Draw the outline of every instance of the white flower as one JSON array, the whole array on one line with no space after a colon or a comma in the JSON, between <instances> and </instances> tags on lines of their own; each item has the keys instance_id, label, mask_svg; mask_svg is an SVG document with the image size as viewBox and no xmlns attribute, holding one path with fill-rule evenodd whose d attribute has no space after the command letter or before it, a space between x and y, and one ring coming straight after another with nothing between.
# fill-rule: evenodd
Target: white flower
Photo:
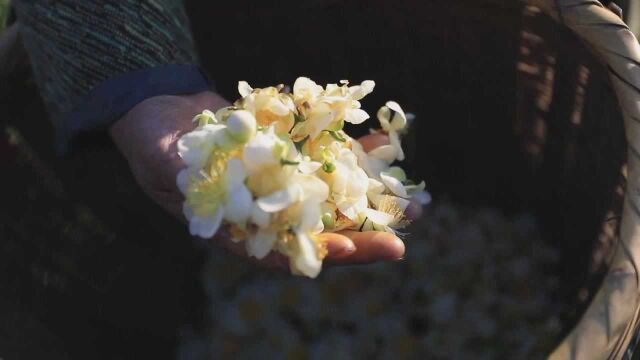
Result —
<instances>
[{"instance_id":1,"label":"white flower","mask_svg":"<svg viewBox=\"0 0 640 360\"><path fill-rule=\"evenodd\" d=\"M288 182L292 173L297 169L293 166L283 165L283 161L291 161L295 160L296 154L295 146L288 139L286 140L276 134L273 125L265 130L257 132L256 136L251 139L244 147L242 155L242 159L247 169L249 175L247 183L252 192L259 197L271 194L276 191L283 189Z\"/></svg>"},{"instance_id":2,"label":"white flower","mask_svg":"<svg viewBox=\"0 0 640 360\"><path fill-rule=\"evenodd\" d=\"M275 128L272 126L263 131L258 132L253 139L248 142L244 148L243 153L243 160L247 167L250 174L254 173L263 169L263 168L281 164L281 160L287 155L289 147L286 141L275 134Z\"/></svg>"},{"instance_id":3,"label":"white flower","mask_svg":"<svg viewBox=\"0 0 640 360\"><path fill-rule=\"evenodd\" d=\"M285 245L284 250L285 254L289 257L289 263L292 273L297 274L302 274L309 277L314 278L319 274L322 266L322 259L324 255L321 250L322 244L318 243L316 235L323 230L322 223L320 220L320 205L311 200L308 202L302 202L299 206L292 209L294 214L287 215L297 218L297 223L292 230L295 238L289 240L291 243Z\"/></svg>"},{"instance_id":4,"label":"white flower","mask_svg":"<svg viewBox=\"0 0 640 360\"><path fill-rule=\"evenodd\" d=\"M404 130L407 124L407 117L399 104L393 101L388 101L385 106L381 107L378 112L377 116L383 130L388 134L390 143L389 145L384 145L373 150L369 154L375 157L386 160L390 162L396 159L402 161L405 157L401 145L399 133Z\"/></svg>"},{"instance_id":5,"label":"white flower","mask_svg":"<svg viewBox=\"0 0 640 360\"><path fill-rule=\"evenodd\" d=\"M370 178L369 183L367 194L370 201L376 209L380 209L383 202L392 201L402 212L406 209L409 204L409 200L399 197L387 194L385 194L386 186L382 183L374 179Z\"/></svg>"},{"instance_id":6,"label":"white flower","mask_svg":"<svg viewBox=\"0 0 640 360\"><path fill-rule=\"evenodd\" d=\"M385 171L381 172L380 177L382 181L391 192L396 195L403 198L408 198L409 196L406 189L404 184L402 182L406 180L406 176L404 172L401 168L397 167L392 167Z\"/></svg>"},{"instance_id":7,"label":"white flower","mask_svg":"<svg viewBox=\"0 0 640 360\"><path fill-rule=\"evenodd\" d=\"M359 229L364 231L371 230L385 231L395 233L394 228L404 226L404 212L411 201L392 195L384 194L386 188L384 184L370 177L367 195L375 209L368 208L363 210L359 215L357 224Z\"/></svg>"},{"instance_id":8,"label":"white flower","mask_svg":"<svg viewBox=\"0 0 640 360\"><path fill-rule=\"evenodd\" d=\"M321 96L324 91L323 86L318 85L312 80L308 78L304 77L298 77L294 83L293 90L294 100L296 104L303 104L306 102L309 106L309 107L316 103L317 99Z\"/></svg>"},{"instance_id":9,"label":"white flower","mask_svg":"<svg viewBox=\"0 0 640 360\"><path fill-rule=\"evenodd\" d=\"M361 105L359 101L367 95L372 92L376 83L370 80L366 80L359 86L355 86L347 88L346 84L342 86L331 84L327 86L326 94L324 101L328 102L336 112L338 116L347 122L354 124L360 124L369 118L369 116L364 110L360 109Z\"/></svg>"},{"instance_id":10,"label":"white flower","mask_svg":"<svg viewBox=\"0 0 640 360\"><path fill-rule=\"evenodd\" d=\"M300 274L310 277L316 277L320 271L324 254L320 251L322 244L318 243L316 237L323 229L323 224L321 220L321 204L326 198L327 193L310 195L306 190L312 190L301 185L300 197L292 203L283 199L277 200L287 203L287 207L278 206L274 207L275 203L261 203L257 201L258 208L265 213L270 213L263 208L265 207L269 210L281 209L273 212L281 212L278 218L285 222L283 229L275 224L270 224L263 228L259 228L255 235L246 239L246 248L249 255L260 259L264 257L276 247L290 259L290 267L293 273Z\"/></svg>"},{"instance_id":11,"label":"white flower","mask_svg":"<svg viewBox=\"0 0 640 360\"><path fill-rule=\"evenodd\" d=\"M259 229L256 233L245 240L247 255L252 256L258 259L262 259L272 251L278 239L279 235L277 231L271 231L263 229Z\"/></svg>"},{"instance_id":12,"label":"white flower","mask_svg":"<svg viewBox=\"0 0 640 360\"><path fill-rule=\"evenodd\" d=\"M396 195L403 198L409 198L413 199L422 205L425 205L431 202L431 195L425 191L425 182L423 181L417 185L411 184L406 185L403 183L408 181L405 173L400 167L390 167L388 170L381 172L380 176L382 181L391 192Z\"/></svg>"},{"instance_id":13,"label":"white flower","mask_svg":"<svg viewBox=\"0 0 640 360\"><path fill-rule=\"evenodd\" d=\"M372 153L366 153L360 143L356 141L352 141L352 149L353 153L357 155L359 166L371 177L375 179L380 179L380 173L386 170L389 166L389 162L378 157L369 155Z\"/></svg>"},{"instance_id":14,"label":"white flower","mask_svg":"<svg viewBox=\"0 0 640 360\"><path fill-rule=\"evenodd\" d=\"M327 199L329 190L327 185L313 173L319 169L321 164L299 154L295 151L295 147L285 143L271 131L260 133L246 145L243 156L244 162L248 164L249 176L248 184L258 196L251 211L251 221L258 226L257 232L246 241L246 248L249 255L260 259L267 255L274 247L279 239L283 237L283 231L288 231L296 221L296 214L292 214L293 209L301 207L319 207ZM309 236L306 230L299 235L305 242ZM282 224L273 220L278 212L284 212L278 216ZM321 224L319 214L315 219L315 225ZM302 244L301 249L307 248ZM308 268L304 273L309 273Z\"/></svg>"},{"instance_id":15,"label":"white flower","mask_svg":"<svg viewBox=\"0 0 640 360\"><path fill-rule=\"evenodd\" d=\"M335 150L335 158L332 163L335 165L335 170L330 173L322 175L330 186L331 196L332 201L343 215L352 220L357 220L358 216L368 205L367 193L369 178L363 169L358 166L357 159L354 153L350 150L346 148L342 148Z\"/></svg>"},{"instance_id":16,"label":"white flower","mask_svg":"<svg viewBox=\"0 0 640 360\"><path fill-rule=\"evenodd\" d=\"M180 138L177 144L178 154L186 165L198 169L204 167L215 147L219 145L226 135L225 132L226 127L223 125L217 125L207 124L184 135Z\"/></svg>"},{"instance_id":17,"label":"white flower","mask_svg":"<svg viewBox=\"0 0 640 360\"><path fill-rule=\"evenodd\" d=\"M301 173L296 171L292 173L287 183L284 188L271 194L258 198L256 202L259 208L268 213L272 213L280 211L295 203L300 202L311 201L319 204L327 199L329 192L327 184L315 176Z\"/></svg>"},{"instance_id":18,"label":"white flower","mask_svg":"<svg viewBox=\"0 0 640 360\"><path fill-rule=\"evenodd\" d=\"M202 171L197 173L189 169L183 169L178 176L179 187L183 190L186 199L183 207L184 215L189 221L190 234L209 239L218 231L223 219L240 226L244 226L251 213L252 195L244 184L246 172L241 161L237 159L231 159L226 164L226 168L222 174L206 173Z\"/></svg>"},{"instance_id":19,"label":"white flower","mask_svg":"<svg viewBox=\"0 0 640 360\"><path fill-rule=\"evenodd\" d=\"M389 101L377 113L384 132L389 135L390 144L365 152L362 146L343 131L345 122L360 124L370 117L361 107L360 100L373 91L376 83L368 80L351 87L346 80L323 87L303 76L296 80L291 94L282 85L255 90L245 81L238 82L238 91L242 97L231 106L213 112L205 110L194 118L198 127L178 140L178 152L187 167L177 175L177 186L185 196L183 209L191 234L207 238L212 237L224 222L229 225L229 230L235 241L244 241L248 255L261 259L274 250L287 256L292 273L315 277L320 272L327 249L318 234L324 231L338 231L344 229L387 231L393 233L407 224L403 213L411 201L425 204L431 200L423 182L417 185L407 179L403 170L389 165L404 158L399 135L406 127L408 117L396 102Z\"/></svg>"},{"instance_id":20,"label":"white flower","mask_svg":"<svg viewBox=\"0 0 640 360\"><path fill-rule=\"evenodd\" d=\"M312 174L318 170L322 165L322 163L316 161L312 161L310 157L308 156L299 156L298 160L299 164L297 168L301 173L306 174Z\"/></svg>"},{"instance_id":21,"label":"white flower","mask_svg":"<svg viewBox=\"0 0 640 360\"><path fill-rule=\"evenodd\" d=\"M308 78L301 77L296 80L293 90L293 98L301 120L292 130L292 135L297 139L301 139L307 136L314 140L324 130L341 129L341 122L347 122L359 125L370 117L364 110L360 109L361 105L359 101L374 89L375 83L370 80L364 81L360 86L348 87L346 85L328 84L326 90Z\"/></svg>"},{"instance_id":22,"label":"white flower","mask_svg":"<svg viewBox=\"0 0 640 360\"><path fill-rule=\"evenodd\" d=\"M289 95L280 93L279 88L274 87L270 87L262 89L254 89L245 81L238 82L238 91L243 98L235 103L239 107L252 113L256 119L259 126L266 127L274 124L277 133L287 133L294 124L294 113L295 107L293 101Z\"/></svg>"}]
</instances>

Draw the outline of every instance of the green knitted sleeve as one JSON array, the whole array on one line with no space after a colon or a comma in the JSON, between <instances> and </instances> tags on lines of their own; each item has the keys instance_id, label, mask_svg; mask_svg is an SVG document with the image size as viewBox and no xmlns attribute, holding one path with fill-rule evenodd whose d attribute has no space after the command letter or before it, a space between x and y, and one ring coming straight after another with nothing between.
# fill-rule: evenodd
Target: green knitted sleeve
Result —
<instances>
[{"instance_id":1,"label":"green knitted sleeve","mask_svg":"<svg viewBox=\"0 0 640 360\"><path fill-rule=\"evenodd\" d=\"M181 0L14 0L13 4L22 27L22 36L32 64L35 78L45 103L54 122L64 114L74 109L88 92L105 80L121 74L168 64L196 64L197 60L186 14Z\"/></svg>"}]
</instances>

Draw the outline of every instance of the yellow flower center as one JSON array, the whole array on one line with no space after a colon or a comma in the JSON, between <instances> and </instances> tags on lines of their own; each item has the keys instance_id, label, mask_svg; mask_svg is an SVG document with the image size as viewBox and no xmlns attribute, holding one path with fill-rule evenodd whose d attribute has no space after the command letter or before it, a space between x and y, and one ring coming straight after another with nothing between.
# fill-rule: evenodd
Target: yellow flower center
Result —
<instances>
[{"instance_id":1,"label":"yellow flower center","mask_svg":"<svg viewBox=\"0 0 640 360\"><path fill-rule=\"evenodd\" d=\"M225 200L226 194L224 183L221 179L206 178L204 179L193 183L189 186L186 198L187 205L191 208L195 215L200 217L209 216L215 213L222 202Z\"/></svg>"},{"instance_id":2,"label":"yellow flower center","mask_svg":"<svg viewBox=\"0 0 640 360\"><path fill-rule=\"evenodd\" d=\"M410 221L405 217L404 213L391 196L384 196L378 205L378 210L393 216L394 220L392 221L390 225L396 227L403 227L409 225Z\"/></svg>"},{"instance_id":3,"label":"yellow flower center","mask_svg":"<svg viewBox=\"0 0 640 360\"><path fill-rule=\"evenodd\" d=\"M218 147L214 147L207 165L203 168L204 179L191 183L188 188L186 196L186 203L192 210L196 216L209 216L215 214L219 207L226 198L227 194L224 176L227 166L226 165L229 159L235 156L239 153L239 149L233 149L224 151Z\"/></svg>"}]
</instances>

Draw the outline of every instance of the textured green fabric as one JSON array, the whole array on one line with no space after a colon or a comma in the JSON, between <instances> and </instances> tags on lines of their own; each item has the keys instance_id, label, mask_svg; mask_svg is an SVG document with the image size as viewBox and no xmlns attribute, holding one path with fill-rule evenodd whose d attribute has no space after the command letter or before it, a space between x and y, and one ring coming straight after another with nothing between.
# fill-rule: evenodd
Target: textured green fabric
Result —
<instances>
[{"instance_id":1,"label":"textured green fabric","mask_svg":"<svg viewBox=\"0 0 640 360\"><path fill-rule=\"evenodd\" d=\"M13 4L22 27L22 36L32 64L36 80L45 103L54 121L58 126L62 116L75 108L86 94L97 85L108 78L132 71L168 64L195 64L197 60L187 18L181 0L59 0L55 1L37 0L14 0Z\"/></svg>"},{"instance_id":2,"label":"textured green fabric","mask_svg":"<svg viewBox=\"0 0 640 360\"><path fill-rule=\"evenodd\" d=\"M0 0L0 33L5 28L6 22L7 17L8 19L9 9L9 0Z\"/></svg>"}]
</instances>

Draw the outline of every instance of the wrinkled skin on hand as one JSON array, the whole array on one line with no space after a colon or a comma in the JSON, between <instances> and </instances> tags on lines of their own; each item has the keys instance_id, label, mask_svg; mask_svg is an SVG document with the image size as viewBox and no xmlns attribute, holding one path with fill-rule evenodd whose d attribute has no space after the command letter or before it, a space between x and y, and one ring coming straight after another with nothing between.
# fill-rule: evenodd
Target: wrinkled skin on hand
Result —
<instances>
[{"instance_id":1,"label":"wrinkled skin on hand","mask_svg":"<svg viewBox=\"0 0 640 360\"><path fill-rule=\"evenodd\" d=\"M203 92L194 95L176 96L159 96L147 99L134 107L111 127L110 132L115 144L127 160L134 176L144 192L161 207L182 221L186 221L181 210L184 199L176 184L176 175L185 166L177 153L177 142L182 135L196 127L190 120L204 109L216 110L230 103L213 92ZM367 263L385 260L398 260L403 257L405 249L404 243L394 235L388 233L371 231L365 232L343 231L339 233L324 233L320 235L327 245L328 253L324 263L333 264L346 264ZM209 242L225 247L233 253L247 259L243 243L235 243L222 231ZM264 267L288 268L288 260L279 254L271 253L265 258L259 261L254 258L249 259ZM359 139L366 151L388 142L387 136L376 134ZM412 204L408 210L408 216L415 219L419 216L420 210L419 205Z\"/></svg>"}]
</instances>

